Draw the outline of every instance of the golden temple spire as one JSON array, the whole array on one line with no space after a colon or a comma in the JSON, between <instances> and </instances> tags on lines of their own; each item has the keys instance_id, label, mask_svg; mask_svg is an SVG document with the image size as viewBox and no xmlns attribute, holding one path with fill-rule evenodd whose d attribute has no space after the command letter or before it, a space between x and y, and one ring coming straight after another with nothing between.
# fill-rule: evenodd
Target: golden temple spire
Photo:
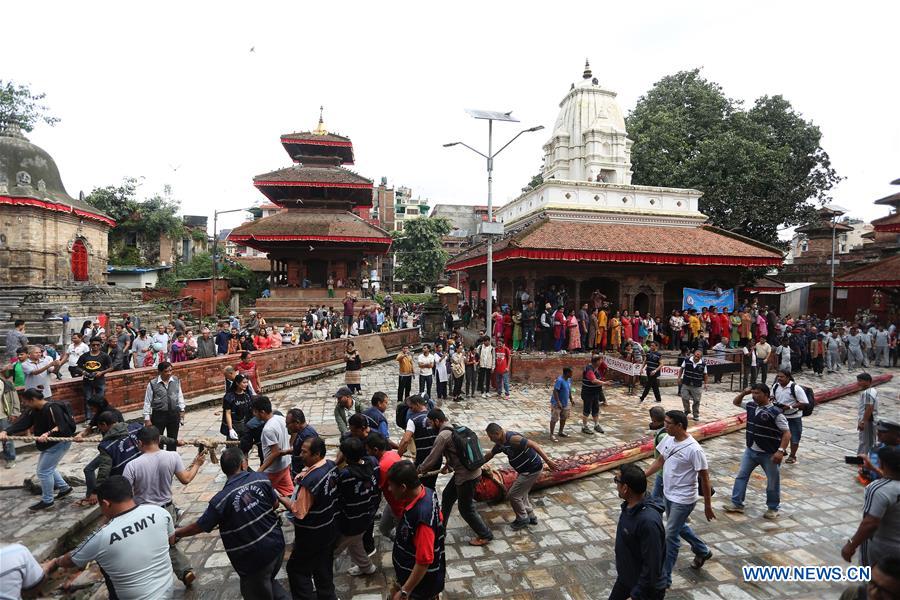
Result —
<instances>
[{"instance_id":1,"label":"golden temple spire","mask_svg":"<svg viewBox=\"0 0 900 600\"><path fill-rule=\"evenodd\" d=\"M323 114L324 107L320 105L320 114L318 124L316 128L312 133L315 135L327 135L328 132L324 125Z\"/></svg>"}]
</instances>

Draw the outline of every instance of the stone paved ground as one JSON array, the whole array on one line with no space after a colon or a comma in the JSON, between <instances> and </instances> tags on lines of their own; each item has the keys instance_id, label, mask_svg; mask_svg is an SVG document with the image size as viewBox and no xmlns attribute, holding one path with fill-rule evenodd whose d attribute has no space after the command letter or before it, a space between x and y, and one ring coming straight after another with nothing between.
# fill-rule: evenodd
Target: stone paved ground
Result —
<instances>
[{"instance_id":1,"label":"stone paved ground","mask_svg":"<svg viewBox=\"0 0 900 600\"><path fill-rule=\"evenodd\" d=\"M728 498L744 444L743 432L703 442L711 464L718 520L708 524L698 511L691 524L716 555L699 573L689 569L689 550L681 553L667 598L707 600L759 600L771 598L837 598L841 585L809 584L745 584L740 578L741 564L841 565L839 548L859 522L863 491L841 458L856 449L855 395L821 406L806 422L799 464L785 466L782 473L782 518L775 523L762 520L765 479L758 471L751 481L745 515L727 515L717 507ZM606 599L615 577L613 545L620 504L609 473L537 492L534 496L539 526L515 533L506 525L513 517L507 504L478 506L497 537L488 547L477 548L466 545L470 532L455 510L447 534L448 598L561 599ZM621 388L610 390L602 419L606 435L586 437L573 427L570 438L554 444L546 433L548 384L515 386L510 402L478 397L461 404L447 403L444 407L454 421L465 423L480 433L490 420L530 435L553 455L589 451L645 436L649 400L641 405ZM0 512L4 541L22 540L46 543L86 512L65 501L53 512L30 516L23 507L34 499L20 490L3 490ZM217 535L204 535L181 543L200 576L191 592L175 584L177 598L239 598L237 582ZM321 434L336 442L331 395L343 380L341 375L271 394L278 408L301 407ZM345 556L336 559L336 583L340 597L370 600L382 598L392 574L389 541L381 539L376 562L382 570L370 577L352 578L344 574L350 563ZM196 518L224 480L216 466L207 463L189 487L174 483L176 503L185 511L185 523ZM368 398L375 390L395 391L396 366L389 362L364 369L362 394ZM735 412L727 386L711 386L701 411L703 422ZM208 408L188 413L185 436L218 436L219 411ZM884 412L900 416L900 377L879 388ZM4 486L33 473L35 454L22 455L15 471L0 471ZM797 378L819 389L853 381L853 376L841 372L824 378ZM94 454L93 446L84 445L68 453L68 469L79 470ZM671 387L664 391L663 404L667 409L682 407ZM80 576L82 582L96 579L96 573ZM181 449L187 463L195 451ZM105 597L104 590L94 587L94 597Z\"/></svg>"}]
</instances>

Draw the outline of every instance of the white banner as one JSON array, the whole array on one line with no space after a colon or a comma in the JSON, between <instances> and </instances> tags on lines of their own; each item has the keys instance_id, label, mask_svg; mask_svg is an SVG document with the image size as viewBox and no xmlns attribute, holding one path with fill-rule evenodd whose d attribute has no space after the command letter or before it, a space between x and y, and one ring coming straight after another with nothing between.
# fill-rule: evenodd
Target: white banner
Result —
<instances>
[{"instance_id":1,"label":"white banner","mask_svg":"<svg viewBox=\"0 0 900 600\"><path fill-rule=\"evenodd\" d=\"M609 368L613 370L629 376L639 375L642 366L638 363L634 363L618 358L612 357L607 355L604 360Z\"/></svg>"}]
</instances>

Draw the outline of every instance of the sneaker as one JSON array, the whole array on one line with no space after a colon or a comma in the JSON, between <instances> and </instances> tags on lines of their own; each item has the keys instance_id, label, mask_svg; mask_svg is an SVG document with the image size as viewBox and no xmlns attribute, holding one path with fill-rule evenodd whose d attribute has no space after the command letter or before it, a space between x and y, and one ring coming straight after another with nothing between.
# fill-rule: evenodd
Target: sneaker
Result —
<instances>
[{"instance_id":1,"label":"sneaker","mask_svg":"<svg viewBox=\"0 0 900 600\"><path fill-rule=\"evenodd\" d=\"M15 467L16 465L16 461L14 460L10 461L7 461L5 465L6 470L7 469L11 469Z\"/></svg>"},{"instance_id":2,"label":"sneaker","mask_svg":"<svg viewBox=\"0 0 900 600\"><path fill-rule=\"evenodd\" d=\"M642 396L639 400L639 405L641 402L642 404L645 399L646 398Z\"/></svg>"},{"instance_id":3,"label":"sneaker","mask_svg":"<svg viewBox=\"0 0 900 600\"><path fill-rule=\"evenodd\" d=\"M585 425L585 426L582 427L581 431L586 434L593 435L594 433L592 429Z\"/></svg>"},{"instance_id":4,"label":"sneaker","mask_svg":"<svg viewBox=\"0 0 900 600\"><path fill-rule=\"evenodd\" d=\"M594 429L595 432L600 433L604 433L604 429L598 424L595 424Z\"/></svg>"},{"instance_id":5,"label":"sneaker","mask_svg":"<svg viewBox=\"0 0 900 600\"><path fill-rule=\"evenodd\" d=\"M507 393L505 396L505 400L508 401L509 401L510 397Z\"/></svg>"},{"instance_id":6,"label":"sneaker","mask_svg":"<svg viewBox=\"0 0 900 600\"><path fill-rule=\"evenodd\" d=\"M553 435L551 435L551 439L553 442L557 442L559 441L557 437Z\"/></svg>"},{"instance_id":7,"label":"sneaker","mask_svg":"<svg viewBox=\"0 0 900 600\"><path fill-rule=\"evenodd\" d=\"M744 513L744 507L735 505L732 503L728 503L722 505L723 510L728 513Z\"/></svg>"},{"instance_id":8,"label":"sneaker","mask_svg":"<svg viewBox=\"0 0 900 600\"><path fill-rule=\"evenodd\" d=\"M690 564L691 568L699 570L714 554L710 551L705 555L695 554L694 559L691 565Z\"/></svg>"},{"instance_id":9,"label":"sneaker","mask_svg":"<svg viewBox=\"0 0 900 600\"><path fill-rule=\"evenodd\" d=\"M483 398L487 398L488 396L488 394L484 393L482 393L481 397Z\"/></svg>"},{"instance_id":10,"label":"sneaker","mask_svg":"<svg viewBox=\"0 0 900 600\"><path fill-rule=\"evenodd\" d=\"M529 524L529 519L521 519L517 518L510 524L511 530L517 531L526 528Z\"/></svg>"},{"instance_id":11,"label":"sneaker","mask_svg":"<svg viewBox=\"0 0 900 600\"><path fill-rule=\"evenodd\" d=\"M536 525L538 524L538 520L536 516L530 516L528 520L529 525Z\"/></svg>"},{"instance_id":12,"label":"sneaker","mask_svg":"<svg viewBox=\"0 0 900 600\"><path fill-rule=\"evenodd\" d=\"M559 437L566 438L570 437L568 436L570 435L564 432L560 432L559 435Z\"/></svg>"},{"instance_id":13,"label":"sneaker","mask_svg":"<svg viewBox=\"0 0 900 600\"><path fill-rule=\"evenodd\" d=\"M189 587L193 584L196 579L196 575L193 570L189 569L189 570L185 571L182 579L182 583L186 586L184 587Z\"/></svg>"},{"instance_id":14,"label":"sneaker","mask_svg":"<svg viewBox=\"0 0 900 600\"><path fill-rule=\"evenodd\" d=\"M769 509L764 513L763 518L771 520L775 520L779 518L779 511L777 510Z\"/></svg>"},{"instance_id":15,"label":"sneaker","mask_svg":"<svg viewBox=\"0 0 900 600\"><path fill-rule=\"evenodd\" d=\"M693 416L690 418L694 421L698 421L700 420L699 416Z\"/></svg>"},{"instance_id":16,"label":"sneaker","mask_svg":"<svg viewBox=\"0 0 900 600\"><path fill-rule=\"evenodd\" d=\"M70 486L68 488L57 493L56 498L56 499L60 499L72 493L74 489Z\"/></svg>"},{"instance_id":17,"label":"sneaker","mask_svg":"<svg viewBox=\"0 0 900 600\"><path fill-rule=\"evenodd\" d=\"M352 576L356 576L371 575L377 571L377 567L372 563L369 568L365 570L360 569L357 565L353 565L348 569L347 574Z\"/></svg>"},{"instance_id":18,"label":"sneaker","mask_svg":"<svg viewBox=\"0 0 900 600\"><path fill-rule=\"evenodd\" d=\"M30 506L27 508L31 511L37 511L46 509L51 507L55 504L52 502L48 503L41 501Z\"/></svg>"},{"instance_id":19,"label":"sneaker","mask_svg":"<svg viewBox=\"0 0 900 600\"><path fill-rule=\"evenodd\" d=\"M494 537L488 538L476 537L469 540L469 545L474 546L482 546L486 545L492 541Z\"/></svg>"}]
</instances>

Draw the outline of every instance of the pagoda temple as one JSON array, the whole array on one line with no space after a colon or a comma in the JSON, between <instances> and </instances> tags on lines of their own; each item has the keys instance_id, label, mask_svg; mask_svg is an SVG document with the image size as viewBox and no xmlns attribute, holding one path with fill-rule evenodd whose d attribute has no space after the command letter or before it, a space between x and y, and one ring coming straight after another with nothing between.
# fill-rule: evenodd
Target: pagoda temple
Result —
<instances>
[{"instance_id":1,"label":"pagoda temple","mask_svg":"<svg viewBox=\"0 0 900 600\"><path fill-rule=\"evenodd\" d=\"M277 213L244 224L231 231L228 240L266 252L270 265L270 280L272 299L289 298L319 299L330 275L338 287L357 292L370 256L387 253L392 243L389 233L353 214L353 208L372 206L373 182L343 167L354 163L353 145L350 139L327 131L320 113L318 126L314 131L285 134L279 140L295 165L256 176L253 184L269 201L282 208Z\"/></svg>"},{"instance_id":2,"label":"pagoda temple","mask_svg":"<svg viewBox=\"0 0 900 600\"><path fill-rule=\"evenodd\" d=\"M561 101L551 137L544 146L543 183L496 210L492 218L504 224L504 234L493 245L495 292L499 303L512 304L515 294L522 289L535 299L542 290L563 289L570 308L588 301L599 291L616 310L636 310L658 316L682 306L683 288L720 289L736 288L746 268L781 266L784 257L778 249L706 224L707 217L698 210L701 191L632 184L631 141L627 136L624 115L616 100L616 93L601 86L587 63L581 81L573 85ZM447 270L466 272L472 297L485 298L486 247L480 244L450 259Z\"/></svg>"}]
</instances>

